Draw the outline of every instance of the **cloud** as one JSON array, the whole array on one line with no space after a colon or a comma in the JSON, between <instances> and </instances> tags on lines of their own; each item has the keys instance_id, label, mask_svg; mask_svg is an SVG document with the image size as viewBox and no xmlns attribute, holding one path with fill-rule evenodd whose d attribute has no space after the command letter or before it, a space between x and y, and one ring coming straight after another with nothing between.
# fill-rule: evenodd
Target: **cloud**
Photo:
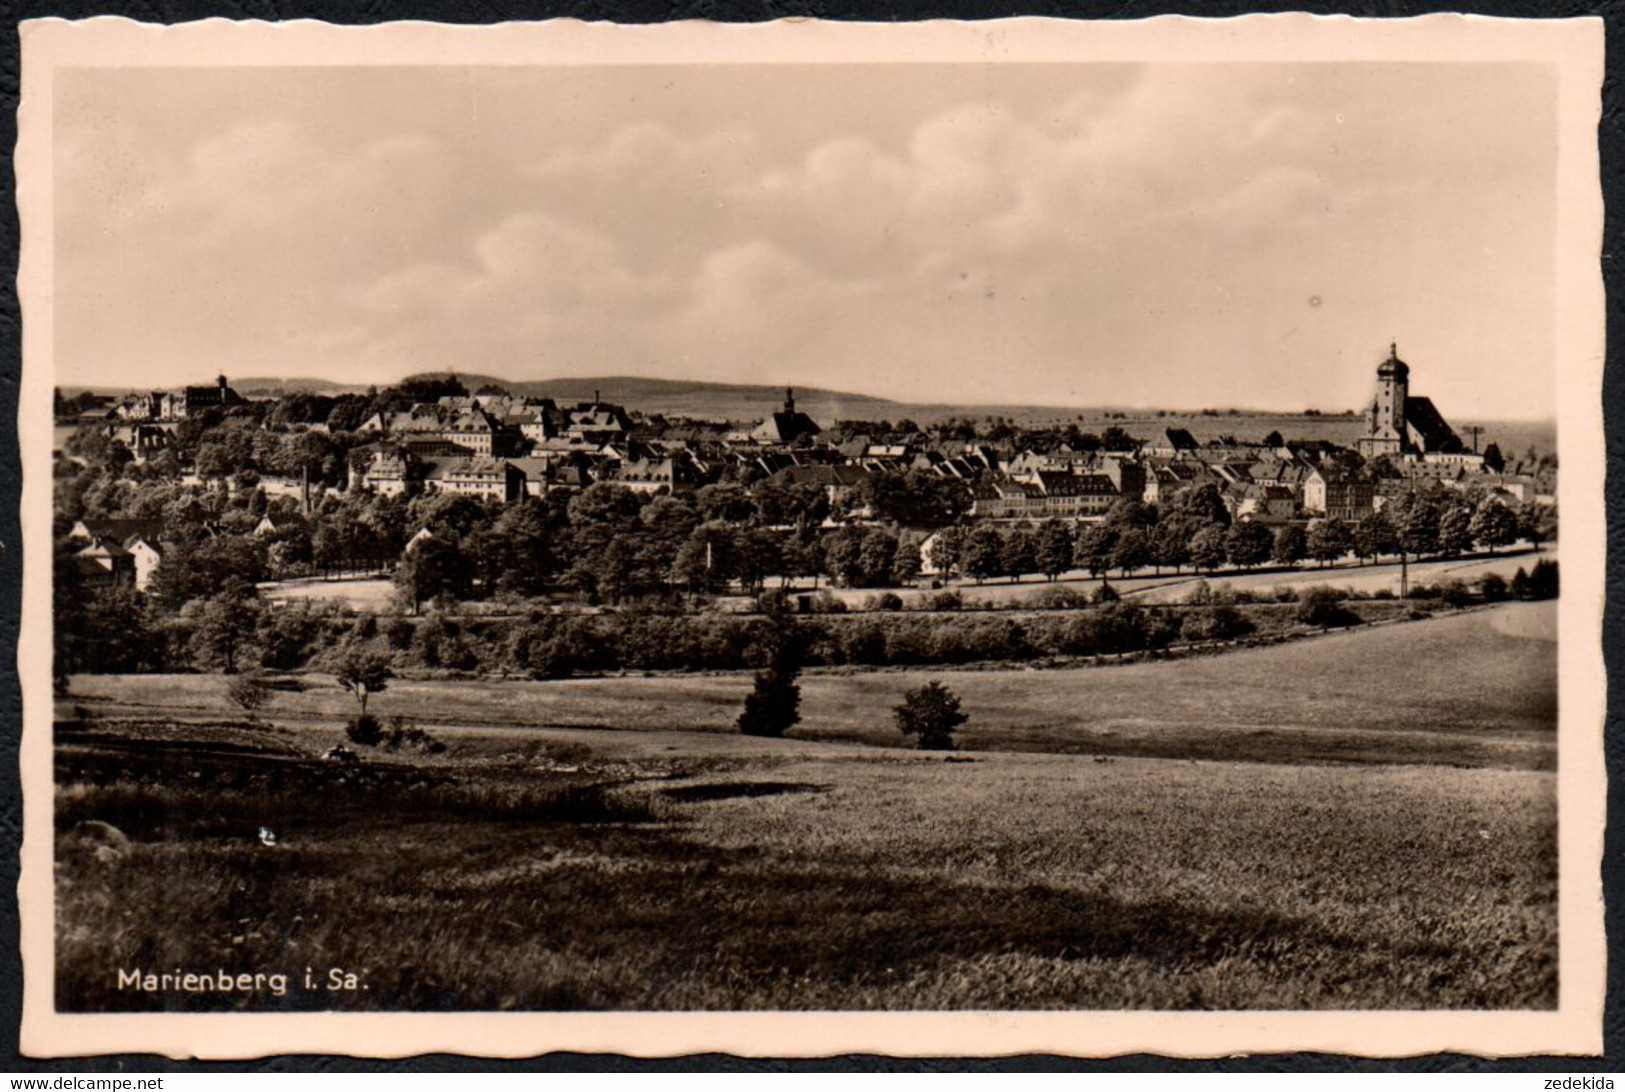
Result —
<instances>
[{"instance_id":1,"label":"cloud","mask_svg":"<svg viewBox=\"0 0 1625 1092\"><path fill-rule=\"evenodd\" d=\"M1552 207L1545 113L1519 105L1544 93L1535 75L1347 66L1158 66L1044 99L1018 70L1000 70L1000 86L883 117L774 118L736 95L725 112L689 114L665 99L659 121L632 100L596 103L582 124L537 126L515 98L508 128L468 130L459 114L346 143L307 118L244 122L205 133L166 159L106 126L70 126L59 142L65 214L58 255L64 313L64 358L93 364L131 354L191 367L356 373L381 380L424 365L522 375L614 370L718 379L795 379L913 398L1213 404L1354 405L1367 393L1365 357L1397 335L1445 372L1549 352ZM1510 121L1482 117L1479 95ZM1532 385L1503 397L1531 405Z\"/></svg>"}]
</instances>

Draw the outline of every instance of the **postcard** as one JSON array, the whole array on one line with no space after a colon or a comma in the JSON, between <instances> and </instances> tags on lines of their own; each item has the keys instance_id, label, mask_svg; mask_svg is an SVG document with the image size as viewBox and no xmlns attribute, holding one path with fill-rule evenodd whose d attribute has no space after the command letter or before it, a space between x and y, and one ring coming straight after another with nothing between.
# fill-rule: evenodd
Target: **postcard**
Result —
<instances>
[{"instance_id":1,"label":"postcard","mask_svg":"<svg viewBox=\"0 0 1625 1092\"><path fill-rule=\"evenodd\" d=\"M1603 579L1601 21L1280 16L1126 22L385 25L25 22L18 159L23 314L24 1053L39 1057L125 1052L228 1059L276 1053L533 1055L554 1050L761 1056L1339 1052L1362 1055L1596 1053L1602 1049Z\"/></svg>"}]
</instances>

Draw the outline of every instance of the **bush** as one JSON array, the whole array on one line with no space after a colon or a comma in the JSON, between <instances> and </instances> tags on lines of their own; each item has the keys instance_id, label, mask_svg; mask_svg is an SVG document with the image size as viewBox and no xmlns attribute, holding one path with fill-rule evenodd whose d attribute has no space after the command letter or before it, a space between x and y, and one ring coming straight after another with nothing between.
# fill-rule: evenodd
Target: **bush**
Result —
<instances>
[{"instance_id":1,"label":"bush","mask_svg":"<svg viewBox=\"0 0 1625 1092\"><path fill-rule=\"evenodd\" d=\"M894 592L884 592L878 595L869 597L866 604L867 609L878 611L897 611L902 609L904 605L902 598Z\"/></svg>"},{"instance_id":2,"label":"bush","mask_svg":"<svg viewBox=\"0 0 1625 1092\"><path fill-rule=\"evenodd\" d=\"M1449 606L1460 608L1473 603L1473 595L1469 588L1461 581L1456 579L1450 579L1441 583L1438 590L1440 599Z\"/></svg>"},{"instance_id":3,"label":"bush","mask_svg":"<svg viewBox=\"0 0 1625 1092\"><path fill-rule=\"evenodd\" d=\"M1304 624L1324 628L1347 625L1359 620L1343 606L1343 593L1329 587L1318 586L1308 589L1300 595L1298 606L1294 613L1297 621Z\"/></svg>"},{"instance_id":4,"label":"bush","mask_svg":"<svg viewBox=\"0 0 1625 1092\"><path fill-rule=\"evenodd\" d=\"M1487 603L1506 601L1510 593L1507 581L1500 575L1492 572L1484 574L1477 582L1479 595Z\"/></svg>"},{"instance_id":5,"label":"bush","mask_svg":"<svg viewBox=\"0 0 1625 1092\"><path fill-rule=\"evenodd\" d=\"M934 611L958 611L964 609L964 598L958 590L949 589L922 598L923 609Z\"/></svg>"},{"instance_id":6,"label":"bush","mask_svg":"<svg viewBox=\"0 0 1625 1092\"><path fill-rule=\"evenodd\" d=\"M1089 594L1074 588L1057 586L1048 586L1039 589L1025 597L1026 605L1036 609L1057 610L1082 609L1090 604Z\"/></svg>"},{"instance_id":7,"label":"bush","mask_svg":"<svg viewBox=\"0 0 1625 1092\"><path fill-rule=\"evenodd\" d=\"M382 726L377 717L370 714L359 714L346 724L346 737L353 743L363 746L377 746L382 740L384 735Z\"/></svg>"},{"instance_id":8,"label":"bush","mask_svg":"<svg viewBox=\"0 0 1625 1092\"><path fill-rule=\"evenodd\" d=\"M274 694L262 675L255 673L232 676L227 685L228 698L251 718L273 698Z\"/></svg>"},{"instance_id":9,"label":"bush","mask_svg":"<svg viewBox=\"0 0 1625 1092\"><path fill-rule=\"evenodd\" d=\"M1528 598L1536 600L1557 598L1559 593L1559 582L1558 563L1550 559L1543 559L1536 562L1528 574L1526 593Z\"/></svg>"},{"instance_id":10,"label":"bush","mask_svg":"<svg viewBox=\"0 0 1625 1092\"><path fill-rule=\"evenodd\" d=\"M1187 641L1225 640L1251 632L1254 627L1241 613L1232 606L1221 604L1192 610L1185 615L1180 626L1180 636Z\"/></svg>"},{"instance_id":11,"label":"bush","mask_svg":"<svg viewBox=\"0 0 1625 1092\"><path fill-rule=\"evenodd\" d=\"M820 590L810 598L809 607L811 613L820 614L845 614L848 608L845 601L826 588Z\"/></svg>"},{"instance_id":12,"label":"bush","mask_svg":"<svg viewBox=\"0 0 1625 1092\"><path fill-rule=\"evenodd\" d=\"M898 729L906 736L916 737L921 750L953 750L952 738L954 731L969 719L961 709L959 699L940 683L931 681L922 686L905 692L903 702L893 709Z\"/></svg>"},{"instance_id":13,"label":"bush","mask_svg":"<svg viewBox=\"0 0 1625 1092\"><path fill-rule=\"evenodd\" d=\"M435 739L422 729L407 722L405 716L397 714L391 718L388 730L382 733L381 744L385 749L395 751L405 748L416 750L426 754L439 754L446 750L444 743Z\"/></svg>"},{"instance_id":14,"label":"bush","mask_svg":"<svg viewBox=\"0 0 1625 1092\"><path fill-rule=\"evenodd\" d=\"M789 612L791 608L788 593L783 589L771 589L761 592L756 598L755 606L758 612L769 614L780 612Z\"/></svg>"}]
</instances>

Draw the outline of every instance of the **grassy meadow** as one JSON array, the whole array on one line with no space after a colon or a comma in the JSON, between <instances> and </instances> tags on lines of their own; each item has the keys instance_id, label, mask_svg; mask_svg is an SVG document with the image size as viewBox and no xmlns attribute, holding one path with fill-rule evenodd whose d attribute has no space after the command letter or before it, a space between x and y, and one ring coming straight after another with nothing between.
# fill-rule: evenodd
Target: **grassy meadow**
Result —
<instances>
[{"instance_id":1,"label":"grassy meadow","mask_svg":"<svg viewBox=\"0 0 1625 1092\"><path fill-rule=\"evenodd\" d=\"M745 738L730 730L750 680L732 675L524 682L393 681L371 706L381 715L404 714L446 746L440 753L369 751L356 766L321 761L354 704L327 678L298 677L251 726L227 705L219 677L78 677L58 710L58 1005L68 1011L210 1008L401 1009L1547 1008L1556 1003L1555 611L1549 604L1520 604L1201 658L1083 669L825 672L802 677L803 722L786 741ZM119 990L118 968L355 973L355 988L228 996ZM947 681L972 716L953 755L905 750L888 708L926 676Z\"/></svg>"}]
</instances>

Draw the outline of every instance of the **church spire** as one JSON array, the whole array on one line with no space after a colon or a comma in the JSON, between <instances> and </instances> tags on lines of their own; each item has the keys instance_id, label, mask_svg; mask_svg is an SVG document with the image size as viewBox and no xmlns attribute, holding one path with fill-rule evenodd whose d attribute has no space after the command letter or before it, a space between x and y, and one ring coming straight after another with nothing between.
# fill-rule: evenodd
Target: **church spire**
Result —
<instances>
[{"instance_id":1,"label":"church spire","mask_svg":"<svg viewBox=\"0 0 1625 1092\"><path fill-rule=\"evenodd\" d=\"M785 413L795 413L795 402L792 388L787 386L784 407Z\"/></svg>"}]
</instances>

